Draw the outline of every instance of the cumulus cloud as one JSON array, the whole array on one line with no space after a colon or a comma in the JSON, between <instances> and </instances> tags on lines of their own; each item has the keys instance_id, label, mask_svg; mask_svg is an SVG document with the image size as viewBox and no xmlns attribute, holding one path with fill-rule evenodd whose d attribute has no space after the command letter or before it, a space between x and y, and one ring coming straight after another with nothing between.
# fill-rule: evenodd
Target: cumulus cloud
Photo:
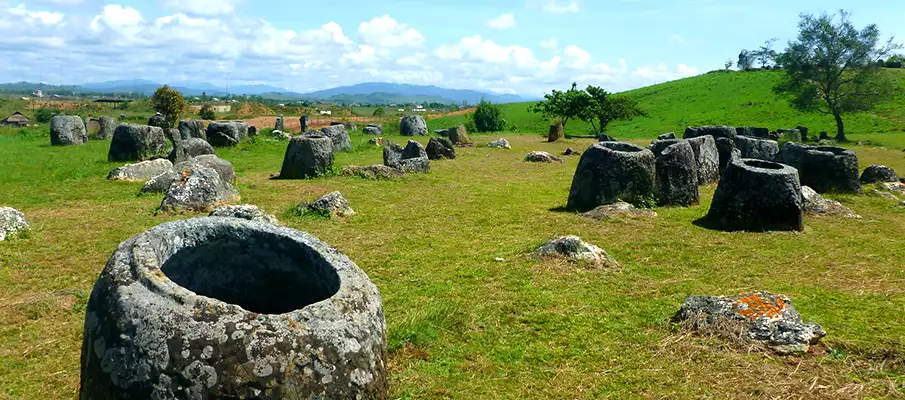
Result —
<instances>
[{"instance_id":1,"label":"cumulus cloud","mask_svg":"<svg viewBox=\"0 0 905 400\"><path fill-rule=\"evenodd\" d=\"M418 31L403 23L397 21L388 15L384 15L362 23L359 27L359 40L363 43L383 47L397 47L416 46L422 44L425 40L424 36Z\"/></svg>"},{"instance_id":2,"label":"cumulus cloud","mask_svg":"<svg viewBox=\"0 0 905 400\"><path fill-rule=\"evenodd\" d=\"M167 10L202 16L208 16L225 15L234 13L238 4L244 0L162 0L162 7ZM51 0L54 1L80 1L78 0Z\"/></svg>"},{"instance_id":3,"label":"cumulus cloud","mask_svg":"<svg viewBox=\"0 0 905 400\"><path fill-rule=\"evenodd\" d=\"M352 39L338 23L326 20L309 29L295 30L275 26L265 20L234 14L199 13L186 7L156 16L125 5L107 4L86 15L67 15L54 11L35 9L21 5L0 7L0 58L15 59L16 63L0 63L0 79L6 81L39 80L43 68L60 71L47 71L45 80L69 84L120 79L146 79L162 83L209 82L223 86L228 76L233 84L260 83L306 91L371 81L397 82L537 95L555 88L567 88L571 83L603 85L610 90L622 90L696 74L698 70L687 65L669 66L663 65L629 66L625 60L604 60L586 49L551 38L533 46L495 41L480 35L466 36L427 47L425 36L412 27L387 15L362 22ZM534 49L548 49L541 58Z\"/></svg>"},{"instance_id":4,"label":"cumulus cloud","mask_svg":"<svg viewBox=\"0 0 905 400\"><path fill-rule=\"evenodd\" d=\"M545 11L551 13L576 13L580 11L580 9L576 0L568 0L564 1L556 0L543 0L541 8Z\"/></svg>"},{"instance_id":5,"label":"cumulus cloud","mask_svg":"<svg viewBox=\"0 0 905 400\"><path fill-rule=\"evenodd\" d=\"M486 26L495 29L499 29L501 30L515 28L516 26L516 21L513 13L504 13L495 18L491 19L486 22Z\"/></svg>"}]
</instances>

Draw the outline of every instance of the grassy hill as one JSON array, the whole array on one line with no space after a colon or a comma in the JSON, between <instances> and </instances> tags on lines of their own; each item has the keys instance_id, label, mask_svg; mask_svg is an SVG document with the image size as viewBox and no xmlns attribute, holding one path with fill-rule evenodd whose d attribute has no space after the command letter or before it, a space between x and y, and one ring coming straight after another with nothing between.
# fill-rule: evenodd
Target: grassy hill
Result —
<instances>
[{"instance_id":1,"label":"grassy hill","mask_svg":"<svg viewBox=\"0 0 905 400\"><path fill-rule=\"evenodd\" d=\"M832 117L819 114L805 114L792 109L787 102L771 91L783 73L778 71L757 71L753 72L716 72L642 88L622 93L634 97L651 116L612 124L607 132L618 138L652 138L665 132L683 132L686 126L705 125L761 126L773 129L805 125L815 132L826 130L831 133L835 131L835 124ZM896 99L879 107L875 112L845 117L847 133L858 134L872 134L905 131L905 111L901 107L905 100L905 90L897 90ZM527 111L531 103L501 104L504 118L521 132L546 133L550 122L538 115ZM593 133L590 125L580 121L570 121L566 127L567 135L585 135ZM452 125L465 122L466 116L436 118L431 125ZM905 89L905 70L888 70L889 74L894 74L896 83L901 89Z\"/></svg>"}]
</instances>

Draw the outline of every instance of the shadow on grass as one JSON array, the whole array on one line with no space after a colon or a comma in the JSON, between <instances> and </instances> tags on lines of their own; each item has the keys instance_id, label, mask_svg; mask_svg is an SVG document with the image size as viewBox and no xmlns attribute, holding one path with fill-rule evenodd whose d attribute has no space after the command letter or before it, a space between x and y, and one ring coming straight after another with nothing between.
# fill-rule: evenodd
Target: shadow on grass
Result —
<instances>
[{"instance_id":1,"label":"shadow on grass","mask_svg":"<svg viewBox=\"0 0 905 400\"><path fill-rule=\"evenodd\" d=\"M766 233L771 232L799 232L803 231L803 226L796 226L785 223L762 223L748 222L728 223L724 221L719 221L715 218L710 218L708 214L694 221L691 224L702 228L715 231L728 232Z\"/></svg>"}]
</instances>

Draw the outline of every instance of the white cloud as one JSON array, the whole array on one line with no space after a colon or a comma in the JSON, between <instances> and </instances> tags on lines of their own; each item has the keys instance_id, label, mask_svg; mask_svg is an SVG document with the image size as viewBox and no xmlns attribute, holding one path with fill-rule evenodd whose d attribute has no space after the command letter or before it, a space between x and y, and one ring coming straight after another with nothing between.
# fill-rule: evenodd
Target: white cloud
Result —
<instances>
[{"instance_id":1,"label":"white cloud","mask_svg":"<svg viewBox=\"0 0 905 400\"><path fill-rule=\"evenodd\" d=\"M168 10L202 16L207 16L226 15L234 13L237 5L244 0L162 0L162 8ZM64 1L74 1L72 0L61 0Z\"/></svg>"},{"instance_id":2,"label":"white cloud","mask_svg":"<svg viewBox=\"0 0 905 400\"><path fill-rule=\"evenodd\" d=\"M359 27L359 39L361 43L373 45L381 47L397 47L416 46L422 44L425 40L424 36L416 30L403 23L400 23L388 15L384 15L362 23Z\"/></svg>"},{"instance_id":3,"label":"white cloud","mask_svg":"<svg viewBox=\"0 0 905 400\"><path fill-rule=\"evenodd\" d=\"M586 51L574 45L567 45L563 51L566 61L566 65L576 69L582 69L587 67L593 57Z\"/></svg>"},{"instance_id":4,"label":"white cloud","mask_svg":"<svg viewBox=\"0 0 905 400\"><path fill-rule=\"evenodd\" d=\"M577 0L563 0L561 3L560 0L544 0L542 4L542 9L547 12L552 13L576 13L580 11Z\"/></svg>"},{"instance_id":5,"label":"white cloud","mask_svg":"<svg viewBox=\"0 0 905 400\"><path fill-rule=\"evenodd\" d=\"M559 48L559 43L558 39L554 38L550 38L550 39L543 40L540 42L540 46L545 49L551 50L555 50Z\"/></svg>"},{"instance_id":6,"label":"white cloud","mask_svg":"<svg viewBox=\"0 0 905 400\"><path fill-rule=\"evenodd\" d=\"M13 15L23 17L27 23L32 24L38 22L43 24L52 25L58 24L63 20L64 16L63 14L44 11L29 11L24 4L19 4L18 6L11 8L6 7L6 12Z\"/></svg>"},{"instance_id":7,"label":"white cloud","mask_svg":"<svg viewBox=\"0 0 905 400\"><path fill-rule=\"evenodd\" d=\"M504 13L492 19L491 19L486 22L486 26L495 29L499 29L501 30L515 28L516 26L516 21L513 13Z\"/></svg>"}]
</instances>

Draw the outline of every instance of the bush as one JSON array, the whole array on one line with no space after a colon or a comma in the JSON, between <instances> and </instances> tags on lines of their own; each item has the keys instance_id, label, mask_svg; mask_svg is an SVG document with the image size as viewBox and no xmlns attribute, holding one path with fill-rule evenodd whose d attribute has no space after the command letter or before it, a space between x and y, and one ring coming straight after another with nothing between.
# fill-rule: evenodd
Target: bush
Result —
<instances>
[{"instance_id":1,"label":"bush","mask_svg":"<svg viewBox=\"0 0 905 400\"><path fill-rule=\"evenodd\" d=\"M201 108L201 109L199 113L200 118L203 120L215 120L216 118L215 113L211 107L207 105L206 105Z\"/></svg>"},{"instance_id":2,"label":"bush","mask_svg":"<svg viewBox=\"0 0 905 400\"><path fill-rule=\"evenodd\" d=\"M476 132L492 132L505 130L506 122L501 116L502 113L500 107L489 102L482 100L472 117Z\"/></svg>"},{"instance_id":3,"label":"bush","mask_svg":"<svg viewBox=\"0 0 905 400\"><path fill-rule=\"evenodd\" d=\"M38 123L49 123L54 115L56 115L56 110L45 108L38 108L35 114L35 121Z\"/></svg>"}]
</instances>

